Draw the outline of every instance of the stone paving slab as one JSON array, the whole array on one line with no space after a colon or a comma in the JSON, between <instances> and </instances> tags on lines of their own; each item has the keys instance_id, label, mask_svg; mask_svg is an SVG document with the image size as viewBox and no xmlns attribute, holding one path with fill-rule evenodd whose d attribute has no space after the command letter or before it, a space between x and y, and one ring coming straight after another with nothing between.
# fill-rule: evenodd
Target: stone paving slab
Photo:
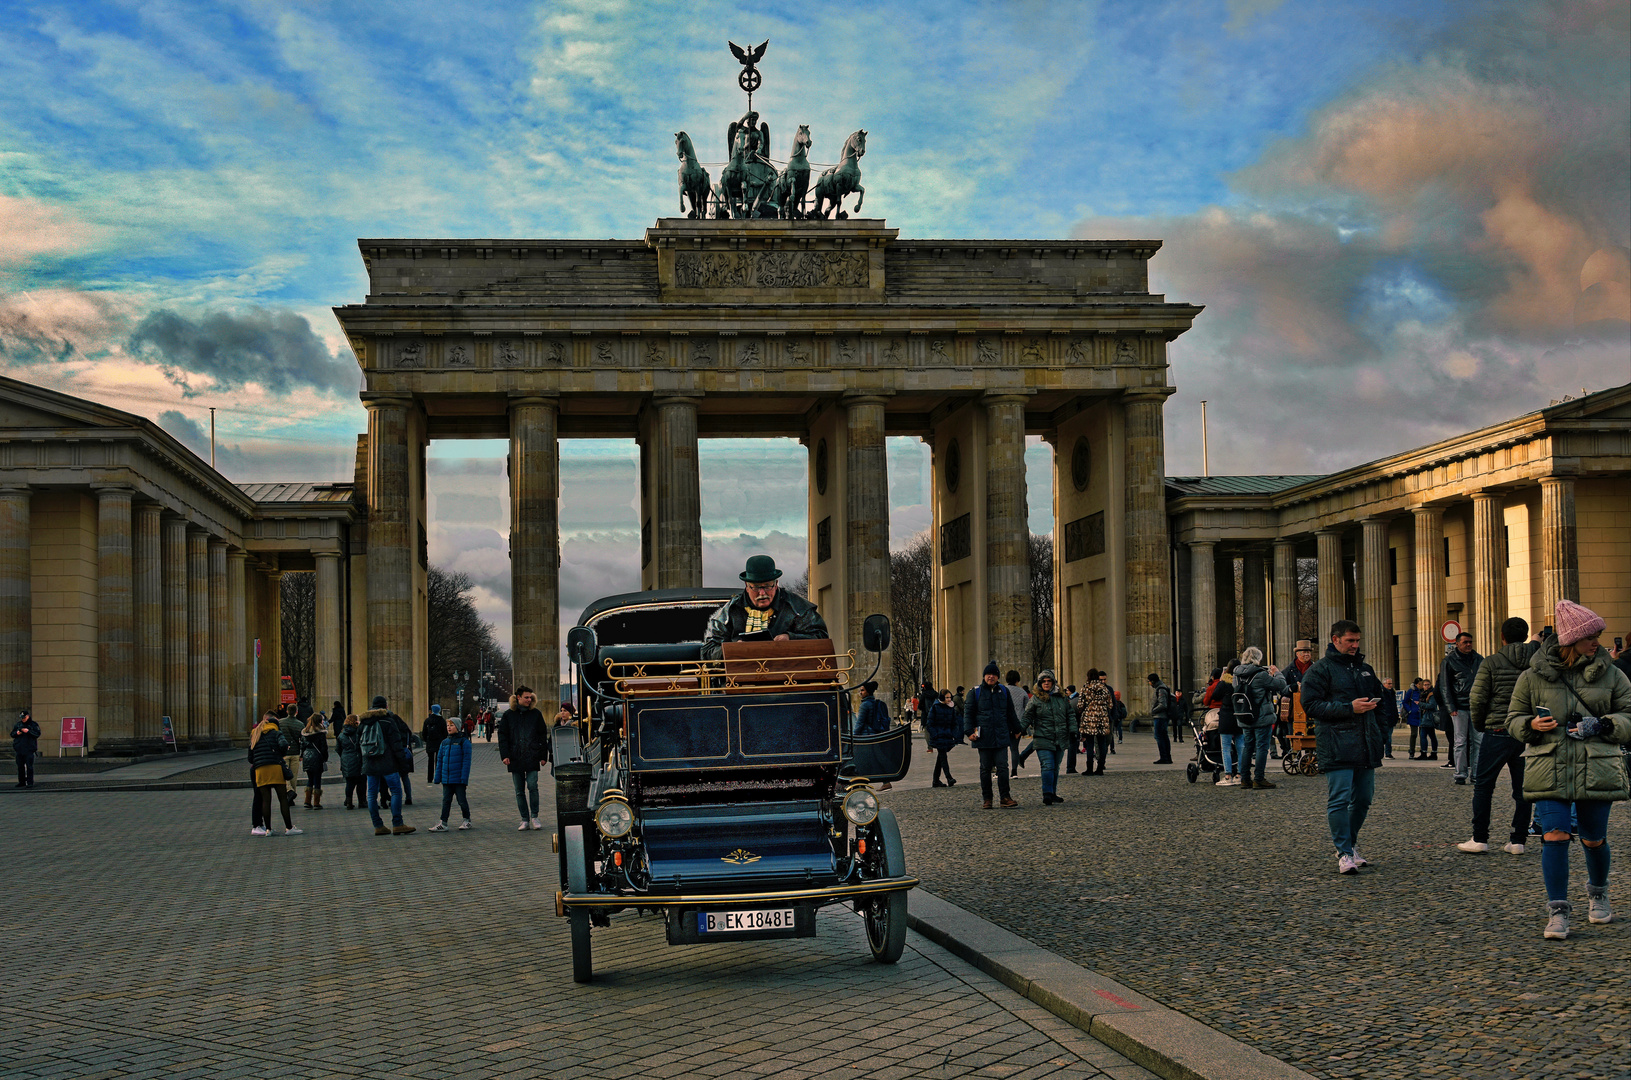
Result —
<instances>
[{"instance_id":1,"label":"stone paving slab","mask_svg":"<svg viewBox=\"0 0 1631 1080\"><path fill-rule=\"evenodd\" d=\"M606 1077L610 1076L1029 1077L1148 1080L1153 1074L914 933L899 965L872 963L860 920L839 908L822 913L817 938L669 948L659 919L622 914L593 934L597 981L585 987L572 983L568 924L553 914L556 867L547 832L516 832L512 792L492 749L478 744L471 795L476 830L430 835L435 816L426 786L405 817L421 831L405 837L375 837L364 811L294 811L304 836L249 837L249 792L220 790L72 793L8 800L0 808L0 856L8 870L0 931L26 946L27 973L7 996L12 1015L0 1031L0 1076L22 1080L47 1077Z\"/></svg>"}]
</instances>

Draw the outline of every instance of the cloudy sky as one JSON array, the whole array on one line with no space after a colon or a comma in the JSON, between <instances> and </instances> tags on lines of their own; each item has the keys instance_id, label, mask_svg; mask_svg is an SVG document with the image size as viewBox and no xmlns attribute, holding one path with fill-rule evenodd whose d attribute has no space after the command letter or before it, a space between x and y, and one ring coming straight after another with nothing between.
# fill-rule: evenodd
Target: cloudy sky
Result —
<instances>
[{"instance_id":1,"label":"cloudy sky","mask_svg":"<svg viewBox=\"0 0 1631 1080\"><path fill-rule=\"evenodd\" d=\"M825 161L851 129L869 129L866 207L910 237L1162 237L1153 289L1208 309L1173 349L1167 471L1199 472L1198 400L1209 399L1214 472L1311 472L1339 468L1630 379L1631 6L1625 0L1317 3L1312 0L845 3L364 3L0 0L0 372L152 416L195 447L207 441L207 406L217 405L222 470L238 481L349 477L355 434L364 427L357 371L328 309L365 294L357 236L631 237L676 206L672 133L684 127L709 147L742 105L725 39L771 42L757 103L778 137L807 122ZM741 482L799 489L806 469L795 443L710 442L702 455L707 579L724 583L753 549L796 563L804 550L802 501L758 499ZM588 441L563 448L564 615L601 593L637 586L634 446ZM508 635L501 444L445 443L433 448L433 558L479 580L483 605ZM922 446L896 439L890 445L896 543L927 524ZM1029 453L1033 528L1048 521L1048 458L1039 444Z\"/></svg>"}]
</instances>

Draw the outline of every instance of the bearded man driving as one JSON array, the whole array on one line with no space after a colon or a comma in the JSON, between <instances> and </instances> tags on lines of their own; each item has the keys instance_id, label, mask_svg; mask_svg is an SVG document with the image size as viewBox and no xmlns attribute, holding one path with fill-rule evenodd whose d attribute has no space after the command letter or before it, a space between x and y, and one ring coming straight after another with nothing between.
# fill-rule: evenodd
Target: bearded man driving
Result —
<instances>
[{"instance_id":1,"label":"bearded man driving","mask_svg":"<svg viewBox=\"0 0 1631 1080\"><path fill-rule=\"evenodd\" d=\"M802 597L779 587L778 579L783 575L769 555L755 555L748 559L743 573L739 575L744 584L744 590L718 609L710 619L701 647L701 657L706 660L722 660L722 646L725 642L745 640L776 641L820 639L830 636L824 621L815 606Z\"/></svg>"}]
</instances>

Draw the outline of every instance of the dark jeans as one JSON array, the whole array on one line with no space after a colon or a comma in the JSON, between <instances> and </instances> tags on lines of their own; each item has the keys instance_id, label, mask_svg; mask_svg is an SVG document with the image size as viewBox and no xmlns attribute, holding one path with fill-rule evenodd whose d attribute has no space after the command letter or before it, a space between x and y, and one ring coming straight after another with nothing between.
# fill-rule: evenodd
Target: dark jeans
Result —
<instances>
[{"instance_id":1,"label":"dark jeans","mask_svg":"<svg viewBox=\"0 0 1631 1080\"><path fill-rule=\"evenodd\" d=\"M526 772L510 772L520 817L524 820L538 818L540 807L537 769ZM528 799L530 795L530 814L528 808Z\"/></svg>"},{"instance_id":2,"label":"dark jeans","mask_svg":"<svg viewBox=\"0 0 1631 1080\"><path fill-rule=\"evenodd\" d=\"M441 820L444 824L448 819L452 802L456 798L465 820L470 820L470 811L466 796L466 784L443 784Z\"/></svg>"},{"instance_id":3,"label":"dark jeans","mask_svg":"<svg viewBox=\"0 0 1631 1080\"><path fill-rule=\"evenodd\" d=\"M1010 745L994 748L978 748L982 798L988 801L992 799L992 773L994 769L997 776L997 788L1002 798L1007 800L1010 796L1010 781L1008 765L1008 757L1011 749Z\"/></svg>"},{"instance_id":4,"label":"dark jeans","mask_svg":"<svg viewBox=\"0 0 1631 1080\"><path fill-rule=\"evenodd\" d=\"M313 792L320 792L322 788L322 779L324 768L322 765L307 768L306 773L308 784L308 791Z\"/></svg>"},{"instance_id":5,"label":"dark jeans","mask_svg":"<svg viewBox=\"0 0 1631 1080\"><path fill-rule=\"evenodd\" d=\"M399 777L402 789L404 803L411 803L413 797L411 784L413 772L412 768L409 769L399 774Z\"/></svg>"},{"instance_id":6,"label":"dark jeans","mask_svg":"<svg viewBox=\"0 0 1631 1080\"><path fill-rule=\"evenodd\" d=\"M1083 735L1085 750L1084 756L1087 760L1088 770L1102 772L1105 766L1107 752L1113 752L1113 736L1108 735Z\"/></svg>"},{"instance_id":7,"label":"dark jeans","mask_svg":"<svg viewBox=\"0 0 1631 1080\"><path fill-rule=\"evenodd\" d=\"M1510 825L1509 843L1524 844L1528 833L1534 805L1523 798L1524 761L1522 757L1523 743L1493 729L1485 730L1478 760L1478 769L1474 780L1472 832L1474 841L1488 843L1491 822L1493 793L1503 768L1509 769L1514 809Z\"/></svg>"},{"instance_id":8,"label":"dark jeans","mask_svg":"<svg viewBox=\"0 0 1631 1080\"><path fill-rule=\"evenodd\" d=\"M1017 738L1008 746L1008 763L1013 773L1017 773L1023 764L1023 757L1020 752Z\"/></svg>"},{"instance_id":9,"label":"dark jeans","mask_svg":"<svg viewBox=\"0 0 1631 1080\"><path fill-rule=\"evenodd\" d=\"M257 787L256 794L259 823L270 830L273 823L271 808L274 800L280 808L286 829L293 826L288 802L283 796L286 788L282 783L273 785L264 785Z\"/></svg>"},{"instance_id":10,"label":"dark jeans","mask_svg":"<svg viewBox=\"0 0 1631 1080\"><path fill-rule=\"evenodd\" d=\"M387 774L383 776L370 775L367 777L368 807L372 821L376 828L384 827L376 797L388 788L390 796L390 807L393 827L403 825L402 812L403 798L400 774Z\"/></svg>"},{"instance_id":11,"label":"dark jeans","mask_svg":"<svg viewBox=\"0 0 1631 1080\"><path fill-rule=\"evenodd\" d=\"M1171 762L1171 747L1167 730L1167 721L1165 717L1155 717L1152 722L1155 740L1158 748L1160 762Z\"/></svg>"},{"instance_id":12,"label":"dark jeans","mask_svg":"<svg viewBox=\"0 0 1631 1080\"><path fill-rule=\"evenodd\" d=\"M937 756L931 781L939 782L943 774L946 783L950 784L955 782L950 773L947 757L948 752L945 748L935 750Z\"/></svg>"},{"instance_id":13,"label":"dark jeans","mask_svg":"<svg viewBox=\"0 0 1631 1080\"><path fill-rule=\"evenodd\" d=\"M427 745L427 783L435 783L436 756L436 751Z\"/></svg>"},{"instance_id":14,"label":"dark jeans","mask_svg":"<svg viewBox=\"0 0 1631 1080\"><path fill-rule=\"evenodd\" d=\"M32 786L34 782L34 754L31 752L27 754L15 754L19 784L25 786Z\"/></svg>"},{"instance_id":15,"label":"dark jeans","mask_svg":"<svg viewBox=\"0 0 1631 1080\"><path fill-rule=\"evenodd\" d=\"M1239 762L1239 776L1244 777L1251 776L1256 783L1265 781L1265 771L1271 739L1271 726L1243 727L1244 739L1243 759ZM1255 764L1255 772L1252 771Z\"/></svg>"},{"instance_id":16,"label":"dark jeans","mask_svg":"<svg viewBox=\"0 0 1631 1080\"><path fill-rule=\"evenodd\" d=\"M346 776L344 800L348 807L353 804L353 798L355 794L355 803L361 805L365 803L367 798L366 783L366 778L362 776Z\"/></svg>"}]
</instances>

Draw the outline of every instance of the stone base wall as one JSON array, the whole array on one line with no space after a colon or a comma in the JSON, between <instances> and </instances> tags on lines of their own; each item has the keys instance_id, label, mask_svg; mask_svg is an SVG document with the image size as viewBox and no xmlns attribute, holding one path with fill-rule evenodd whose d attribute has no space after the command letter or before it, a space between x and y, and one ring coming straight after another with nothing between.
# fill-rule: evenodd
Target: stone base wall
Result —
<instances>
[{"instance_id":1,"label":"stone base wall","mask_svg":"<svg viewBox=\"0 0 1631 1080\"><path fill-rule=\"evenodd\" d=\"M41 492L32 499L33 693L32 710L42 732L41 753L57 756L62 717L79 716L87 717L87 747L94 751L98 732L98 601L97 596L98 562L97 503L87 492Z\"/></svg>"}]
</instances>

